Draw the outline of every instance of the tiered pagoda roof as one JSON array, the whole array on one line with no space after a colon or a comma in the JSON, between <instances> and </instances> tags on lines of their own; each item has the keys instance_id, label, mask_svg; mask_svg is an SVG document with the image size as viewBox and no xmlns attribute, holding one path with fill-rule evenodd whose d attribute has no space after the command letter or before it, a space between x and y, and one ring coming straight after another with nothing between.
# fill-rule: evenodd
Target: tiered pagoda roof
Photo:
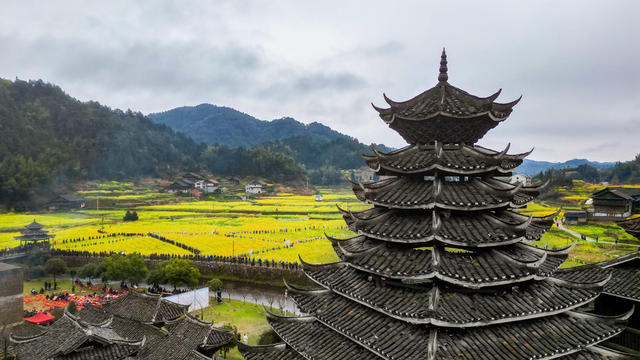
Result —
<instances>
[{"instance_id":1,"label":"tiered pagoda roof","mask_svg":"<svg viewBox=\"0 0 640 360\"><path fill-rule=\"evenodd\" d=\"M43 230L44 225L37 223L34 218L33 222L25 226L25 230L21 230L21 236L14 237L22 243L35 243L39 241L47 241L50 239L55 237L55 235L50 235L48 230Z\"/></svg>"},{"instance_id":2,"label":"tiered pagoda roof","mask_svg":"<svg viewBox=\"0 0 640 360\"><path fill-rule=\"evenodd\" d=\"M367 184L351 183L358 199L375 206L359 212L340 210L354 236L347 239L329 239L341 261L329 264L308 264L301 259L304 272L316 287L288 286L289 293L305 316L285 317L268 313L268 322L285 343L256 347L241 345L240 350L247 359L550 359L606 359L613 355L597 345L620 333L630 313L607 317L580 312L581 308L600 295L611 277L611 271L589 266L575 269L559 269L572 247L559 250L544 250L527 244L540 238L552 225L555 214L539 218L524 215L512 210L525 206L537 196L544 185L509 184L495 177L510 175L528 154L507 155L509 147L500 152L474 145L486 132L508 117L517 101L504 104L494 102L500 92L486 98L476 97L448 84L446 55L443 51L438 85L406 102L394 102L385 97L391 108L377 110L384 121L410 143L408 147L385 154L374 149L375 156L365 156L366 163L385 179Z\"/></svg>"},{"instance_id":3,"label":"tiered pagoda roof","mask_svg":"<svg viewBox=\"0 0 640 360\"><path fill-rule=\"evenodd\" d=\"M531 152L513 155L507 155L509 145L501 152L491 150L475 145L460 144L456 145L444 144L436 140L431 144L413 144L398 150L387 153L382 153L372 146L375 156L362 155L369 167L381 175L410 174L428 174L437 171L448 174L460 174L464 175L483 174L509 175Z\"/></svg>"},{"instance_id":4,"label":"tiered pagoda roof","mask_svg":"<svg viewBox=\"0 0 640 360\"><path fill-rule=\"evenodd\" d=\"M98 322L87 322L78 317L65 311L64 315L50 326L42 328L38 331L32 329L32 334L20 336L15 334L11 334L11 341L16 352L17 359L41 360L56 359L94 359L98 360L119 359L124 359L131 355L135 354L144 343L144 338L139 340L130 340L123 337L114 330L111 319Z\"/></svg>"},{"instance_id":5,"label":"tiered pagoda roof","mask_svg":"<svg viewBox=\"0 0 640 360\"><path fill-rule=\"evenodd\" d=\"M232 332L214 327L211 323L196 319L186 313L188 306L181 305L162 299L160 295L148 294L131 291L126 294L99 307L88 305L75 315L67 313L47 328L33 325L23 325L13 331L11 339L18 355L17 360L46 359L95 359L99 360L134 359L178 359L182 360L201 359L210 359L218 349L234 341L234 336Z\"/></svg>"},{"instance_id":6,"label":"tiered pagoda roof","mask_svg":"<svg viewBox=\"0 0 640 360\"><path fill-rule=\"evenodd\" d=\"M446 184L441 179L437 179L425 181L423 177L393 177L374 183L365 184L357 183L352 183L353 190L359 200L379 206L392 206L399 209L431 209L435 208L465 211L502 209L507 207L516 208L522 207L535 198L546 184L527 186L520 184L512 184L489 178L485 179L475 178L469 181L457 181ZM422 195L416 197L416 193Z\"/></svg>"}]
</instances>

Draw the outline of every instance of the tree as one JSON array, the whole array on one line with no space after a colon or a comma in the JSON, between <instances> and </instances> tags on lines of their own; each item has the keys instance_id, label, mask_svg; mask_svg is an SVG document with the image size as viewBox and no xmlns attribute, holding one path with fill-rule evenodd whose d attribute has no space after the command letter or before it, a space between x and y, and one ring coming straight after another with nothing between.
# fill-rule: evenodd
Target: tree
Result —
<instances>
[{"instance_id":1,"label":"tree","mask_svg":"<svg viewBox=\"0 0 640 360\"><path fill-rule=\"evenodd\" d=\"M234 289L234 287L233 283L227 283L225 286L226 291L227 291L229 301L230 299L231 301L231 296Z\"/></svg>"},{"instance_id":2,"label":"tree","mask_svg":"<svg viewBox=\"0 0 640 360\"><path fill-rule=\"evenodd\" d=\"M127 255L115 254L104 259L101 265L104 267L103 277L112 280L118 280L123 282L127 280L133 284L136 284L145 279L149 273L143 257L137 253Z\"/></svg>"},{"instance_id":3,"label":"tree","mask_svg":"<svg viewBox=\"0 0 640 360\"><path fill-rule=\"evenodd\" d=\"M143 280L148 276L149 272L144 259L141 255L137 253L127 255L127 279L133 284L137 284Z\"/></svg>"},{"instance_id":4,"label":"tree","mask_svg":"<svg viewBox=\"0 0 640 360\"><path fill-rule=\"evenodd\" d=\"M244 287L241 287L239 290L240 295L242 298L244 303L245 301L246 303L246 299L249 294L249 292L248 288Z\"/></svg>"},{"instance_id":5,"label":"tree","mask_svg":"<svg viewBox=\"0 0 640 360\"><path fill-rule=\"evenodd\" d=\"M164 267L164 276L167 282L175 288L185 285L191 287L197 285L200 276L200 272L194 265L193 260L181 259L171 259Z\"/></svg>"},{"instance_id":6,"label":"tree","mask_svg":"<svg viewBox=\"0 0 640 360\"><path fill-rule=\"evenodd\" d=\"M102 262L102 266L104 267L104 272L102 275L102 277L108 280L118 280L124 282L128 277L128 262L125 256L119 254L115 254L105 258Z\"/></svg>"},{"instance_id":7,"label":"tree","mask_svg":"<svg viewBox=\"0 0 640 360\"><path fill-rule=\"evenodd\" d=\"M150 272L147 281L148 283L155 286L155 287L159 287L160 284L167 283L167 280L165 276L165 266L169 263L165 262L160 263L156 264Z\"/></svg>"},{"instance_id":8,"label":"tree","mask_svg":"<svg viewBox=\"0 0 640 360\"><path fill-rule=\"evenodd\" d=\"M262 296L262 292L260 291L255 291L250 294L250 295L253 300L255 301L252 301L256 304L258 304Z\"/></svg>"},{"instance_id":9,"label":"tree","mask_svg":"<svg viewBox=\"0 0 640 360\"><path fill-rule=\"evenodd\" d=\"M46 261L44 269L46 273L53 275L54 283L54 291L57 285L56 278L57 275L64 274L67 270L67 265L62 259L58 258L52 258Z\"/></svg>"},{"instance_id":10,"label":"tree","mask_svg":"<svg viewBox=\"0 0 640 360\"><path fill-rule=\"evenodd\" d=\"M94 263L88 263L84 265L79 269L78 276L81 278L86 278L91 279L99 276L97 272L98 270L98 265Z\"/></svg>"},{"instance_id":11,"label":"tree","mask_svg":"<svg viewBox=\"0 0 640 360\"><path fill-rule=\"evenodd\" d=\"M211 279L208 283L208 286L211 291L217 292L222 290L223 288L223 283L220 279L214 278L215 279Z\"/></svg>"},{"instance_id":12,"label":"tree","mask_svg":"<svg viewBox=\"0 0 640 360\"><path fill-rule=\"evenodd\" d=\"M275 301L275 296L272 294L269 293L265 295L266 299L266 300L269 305L270 309L273 310L273 304Z\"/></svg>"},{"instance_id":13,"label":"tree","mask_svg":"<svg viewBox=\"0 0 640 360\"><path fill-rule=\"evenodd\" d=\"M276 334L274 330L270 329L269 329L260 334L257 345L270 345L276 343L282 342L281 338Z\"/></svg>"},{"instance_id":14,"label":"tree","mask_svg":"<svg viewBox=\"0 0 640 360\"><path fill-rule=\"evenodd\" d=\"M123 221L136 221L139 219L138 215L136 211L131 211L127 210L124 217L123 216Z\"/></svg>"}]
</instances>

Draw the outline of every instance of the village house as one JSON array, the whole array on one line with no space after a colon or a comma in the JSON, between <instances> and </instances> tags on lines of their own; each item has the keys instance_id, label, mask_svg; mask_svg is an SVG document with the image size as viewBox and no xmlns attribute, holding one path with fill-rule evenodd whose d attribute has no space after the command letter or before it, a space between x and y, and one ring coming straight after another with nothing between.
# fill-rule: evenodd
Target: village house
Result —
<instances>
[{"instance_id":1,"label":"village house","mask_svg":"<svg viewBox=\"0 0 640 360\"><path fill-rule=\"evenodd\" d=\"M177 180L166 188L166 191L170 193L175 193L190 194L199 196L200 194L221 193L222 189L218 181L211 179L206 179L192 172L184 173L181 178Z\"/></svg>"},{"instance_id":2,"label":"village house","mask_svg":"<svg viewBox=\"0 0 640 360\"><path fill-rule=\"evenodd\" d=\"M189 192L193 187L194 189L194 183L188 180L184 179L180 179L169 185L166 189L166 191L170 193L181 193L185 194Z\"/></svg>"},{"instance_id":3,"label":"village house","mask_svg":"<svg viewBox=\"0 0 640 360\"><path fill-rule=\"evenodd\" d=\"M86 202L83 198L76 194L70 193L65 194L57 194L52 198L43 206L45 210L51 211L64 210L64 211L68 210L81 209L86 206Z\"/></svg>"},{"instance_id":4,"label":"village house","mask_svg":"<svg viewBox=\"0 0 640 360\"><path fill-rule=\"evenodd\" d=\"M262 181L258 181L258 182L247 184L245 186L245 193L250 194L261 194L265 192L266 192L266 188L267 184L266 183Z\"/></svg>"},{"instance_id":5,"label":"village house","mask_svg":"<svg viewBox=\"0 0 640 360\"><path fill-rule=\"evenodd\" d=\"M531 181L531 177L523 174L513 174L508 182L513 183L511 184L521 183L524 185L531 185L532 179Z\"/></svg>"},{"instance_id":6,"label":"village house","mask_svg":"<svg viewBox=\"0 0 640 360\"><path fill-rule=\"evenodd\" d=\"M590 219L597 221L605 221L620 220L628 217L635 213L640 212L640 188L608 187L595 193L591 196L593 208L590 212Z\"/></svg>"},{"instance_id":7,"label":"village house","mask_svg":"<svg viewBox=\"0 0 640 360\"><path fill-rule=\"evenodd\" d=\"M222 191L221 187L217 181L212 179L207 179L209 180L199 180L194 183L194 188L200 190L204 193L206 194L215 193L221 193Z\"/></svg>"},{"instance_id":8,"label":"village house","mask_svg":"<svg viewBox=\"0 0 640 360\"><path fill-rule=\"evenodd\" d=\"M565 222L567 224L574 225L584 223L588 222L587 221L587 212L583 210L566 210L564 214Z\"/></svg>"}]
</instances>

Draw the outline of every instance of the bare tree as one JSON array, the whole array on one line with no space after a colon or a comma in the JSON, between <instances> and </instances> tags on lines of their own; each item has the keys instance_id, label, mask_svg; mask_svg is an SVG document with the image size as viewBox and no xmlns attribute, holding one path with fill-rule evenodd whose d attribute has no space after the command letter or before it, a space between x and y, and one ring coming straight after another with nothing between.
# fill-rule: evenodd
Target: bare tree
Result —
<instances>
[{"instance_id":1,"label":"bare tree","mask_svg":"<svg viewBox=\"0 0 640 360\"><path fill-rule=\"evenodd\" d=\"M231 300L231 296L234 289L234 285L231 283L227 283L227 285L225 286L228 296L229 301Z\"/></svg>"},{"instance_id":2,"label":"bare tree","mask_svg":"<svg viewBox=\"0 0 640 360\"><path fill-rule=\"evenodd\" d=\"M245 287L241 287L240 289L239 287L239 293L243 300L243 302L246 302L246 298L249 294L249 289Z\"/></svg>"},{"instance_id":3,"label":"bare tree","mask_svg":"<svg viewBox=\"0 0 640 360\"><path fill-rule=\"evenodd\" d=\"M266 300L269 305L270 309L273 310L273 304L275 301L275 296L272 294L267 294L266 296Z\"/></svg>"},{"instance_id":4,"label":"bare tree","mask_svg":"<svg viewBox=\"0 0 640 360\"><path fill-rule=\"evenodd\" d=\"M280 310L284 313L284 308L286 301L284 295L279 295L277 298L277 303Z\"/></svg>"},{"instance_id":5,"label":"bare tree","mask_svg":"<svg viewBox=\"0 0 640 360\"><path fill-rule=\"evenodd\" d=\"M252 298L254 303L257 304L258 304L261 297L262 297L262 293L258 290L256 290L251 293L251 298Z\"/></svg>"}]
</instances>

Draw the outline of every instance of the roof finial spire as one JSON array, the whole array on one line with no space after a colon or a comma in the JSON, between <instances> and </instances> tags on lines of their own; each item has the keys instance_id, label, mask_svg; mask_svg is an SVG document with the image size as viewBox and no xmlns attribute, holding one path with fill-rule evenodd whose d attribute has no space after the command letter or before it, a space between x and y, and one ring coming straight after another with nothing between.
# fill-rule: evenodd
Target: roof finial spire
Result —
<instances>
[{"instance_id":1,"label":"roof finial spire","mask_svg":"<svg viewBox=\"0 0 640 360\"><path fill-rule=\"evenodd\" d=\"M439 82L445 82L448 80L447 67L447 60L445 48L443 47L440 64L440 70L439 68L440 73L438 77Z\"/></svg>"}]
</instances>

